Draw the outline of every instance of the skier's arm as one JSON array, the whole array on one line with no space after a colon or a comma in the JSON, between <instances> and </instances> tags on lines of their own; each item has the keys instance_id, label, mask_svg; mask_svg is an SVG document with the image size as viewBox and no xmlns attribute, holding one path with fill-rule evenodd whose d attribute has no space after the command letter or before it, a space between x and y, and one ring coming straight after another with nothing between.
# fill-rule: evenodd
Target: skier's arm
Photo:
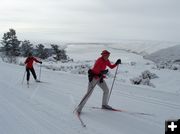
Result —
<instances>
[{"instance_id":1,"label":"skier's arm","mask_svg":"<svg viewBox=\"0 0 180 134\"><path fill-rule=\"evenodd\" d=\"M118 65L114 64L111 64L109 60L108 59L107 66L112 69L116 67Z\"/></svg>"},{"instance_id":2,"label":"skier's arm","mask_svg":"<svg viewBox=\"0 0 180 134\"><path fill-rule=\"evenodd\" d=\"M42 64L42 61L37 60L34 56L33 59L34 61Z\"/></svg>"},{"instance_id":3,"label":"skier's arm","mask_svg":"<svg viewBox=\"0 0 180 134\"><path fill-rule=\"evenodd\" d=\"M26 64L27 64L29 60L29 58L26 58L25 62L23 63Z\"/></svg>"}]
</instances>

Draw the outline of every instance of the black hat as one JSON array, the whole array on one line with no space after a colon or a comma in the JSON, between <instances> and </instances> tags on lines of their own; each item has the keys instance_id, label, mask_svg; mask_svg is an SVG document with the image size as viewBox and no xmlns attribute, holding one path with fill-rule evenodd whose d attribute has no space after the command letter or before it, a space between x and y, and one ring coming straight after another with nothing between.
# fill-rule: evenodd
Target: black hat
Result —
<instances>
[{"instance_id":1,"label":"black hat","mask_svg":"<svg viewBox=\"0 0 180 134\"><path fill-rule=\"evenodd\" d=\"M33 55L32 54L30 51L28 55L29 57Z\"/></svg>"}]
</instances>

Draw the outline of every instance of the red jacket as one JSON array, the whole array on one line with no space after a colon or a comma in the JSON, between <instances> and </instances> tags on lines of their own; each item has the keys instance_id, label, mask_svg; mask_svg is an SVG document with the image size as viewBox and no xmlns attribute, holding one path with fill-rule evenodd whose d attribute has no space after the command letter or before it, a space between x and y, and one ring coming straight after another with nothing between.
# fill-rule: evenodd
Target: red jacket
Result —
<instances>
[{"instance_id":1,"label":"red jacket","mask_svg":"<svg viewBox=\"0 0 180 134\"><path fill-rule=\"evenodd\" d=\"M33 61L37 62L41 62L34 57L28 57L25 61L24 63L26 64L26 68L33 68Z\"/></svg>"},{"instance_id":2,"label":"red jacket","mask_svg":"<svg viewBox=\"0 0 180 134\"><path fill-rule=\"evenodd\" d=\"M105 70L107 66L112 69L116 67L118 65L114 64L111 64L109 60L105 60L103 59L105 58L101 57L97 59L95 63L93 68L92 69L93 73L97 75L100 74L101 71Z\"/></svg>"}]
</instances>

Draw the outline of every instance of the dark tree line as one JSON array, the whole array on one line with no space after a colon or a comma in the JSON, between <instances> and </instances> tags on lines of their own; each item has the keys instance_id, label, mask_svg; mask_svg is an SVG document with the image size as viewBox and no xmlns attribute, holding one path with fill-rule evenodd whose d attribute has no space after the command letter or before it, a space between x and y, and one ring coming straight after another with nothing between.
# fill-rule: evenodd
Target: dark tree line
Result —
<instances>
[{"instance_id":1,"label":"dark tree line","mask_svg":"<svg viewBox=\"0 0 180 134\"><path fill-rule=\"evenodd\" d=\"M66 59L64 60L68 59L67 54L66 56L66 51L63 49L59 49L59 47L60 46L56 45L51 44L51 48L52 47L54 52L56 56L54 58L58 61L62 59Z\"/></svg>"},{"instance_id":2,"label":"dark tree line","mask_svg":"<svg viewBox=\"0 0 180 134\"><path fill-rule=\"evenodd\" d=\"M2 46L0 52L2 52L4 56L4 57L8 57L9 61L12 62L18 56L20 56L27 57L30 52L34 54L33 55L42 59L45 59L55 54L54 59L58 61L64 60L66 60L68 59L68 55L67 57L65 49L60 49L58 45L54 44L51 44L51 48L44 48L46 47L42 44L39 44L34 47L34 46L29 40L19 41L16 35L16 31L13 29L9 29L9 31L3 35L1 42Z\"/></svg>"}]
</instances>

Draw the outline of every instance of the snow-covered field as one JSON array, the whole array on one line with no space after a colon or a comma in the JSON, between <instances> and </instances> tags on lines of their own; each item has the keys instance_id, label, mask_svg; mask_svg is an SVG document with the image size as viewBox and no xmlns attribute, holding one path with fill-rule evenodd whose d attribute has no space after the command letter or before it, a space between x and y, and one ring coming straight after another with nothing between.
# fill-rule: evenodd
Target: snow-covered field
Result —
<instances>
[{"instance_id":1,"label":"snow-covered field","mask_svg":"<svg viewBox=\"0 0 180 134\"><path fill-rule=\"evenodd\" d=\"M125 50L127 51L136 53L144 55L146 54L150 54L162 49L169 48L167 47L172 47L178 45L180 45L180 42L161 41L145 40L121 40L117 42L119 43L76 43L68 44L71 45L71 48L69 49L73 48L73 51L79 50L79 48L83 50L84 49L88 47L92 48L94 44L94 47L103 45L107 47L105 48L113 48L115 50ZM77 46L78 44L78 48ZM83 45L84 47L82 47Z\"/></svg>"},{"instance_id":2,"label":"snow-covered field","mask_svg":"<svg viewBox=\"0 0 180 134\"><path fill-rule=\"evenodd\" d=\"M162 49L153 53L152 53L149 55L144 56L144 58L148 59L152 61L157 64L158 68L167 68L173 70L180 70L180 45L176 45L176 46L169 47L164 49Z\"/></svg>"},{"instance_id":3,"label":"snow-covered field","mask_svg":"<svg viewBox=\"0 0 180 134\"><path fill-rule=\"evenodd\" d=\"M53 71L42 67L41 79L44 83L35 83L31 76L30 86L28 89L25 79L22 85L23 76L25 70L24 66L5 63L0 60L0 114L0 133L3 134L70 134L105 134L109 133L114 134L164 134L165 128L165 120L180 118L180 88L179 84L180 78L180 71L168 70L166 69L162 70L154 69L155 65L150 61L144 59L139 55L118 49L111 48L106 45L98 45L74 46L72 45L67 48L68 55L78 63L83 63L92 66L96 58L99 56L102 49L107 49L111 52L110 61L115 62L118 58L122 58L122 63L119 67L117 76L109 104L114 107L128 111L133 113L104 111L90 108L94 106L101 106L102 90L97 86L83 110L81 117L88 127L82 128L78 119L73 112L74 109L78 104L86 92L88 80L86 75L77 74L70 71ZM150 81L156 86L152 87L145 85L132 85L130 81L131 78L139 76L146 69L155 74L159 77ZM111 86L115 69L110 71L108 79L106 80L109 87ZM35 63L35 70L39 76L39 66ZM68 66L73 66L74 63L64 63ZM141 112L149 114L147 115L136 114ZM54 64L43 62L43 65ZM57 66L63 65L60 62Z\"/></svg>"}]
</instances>

